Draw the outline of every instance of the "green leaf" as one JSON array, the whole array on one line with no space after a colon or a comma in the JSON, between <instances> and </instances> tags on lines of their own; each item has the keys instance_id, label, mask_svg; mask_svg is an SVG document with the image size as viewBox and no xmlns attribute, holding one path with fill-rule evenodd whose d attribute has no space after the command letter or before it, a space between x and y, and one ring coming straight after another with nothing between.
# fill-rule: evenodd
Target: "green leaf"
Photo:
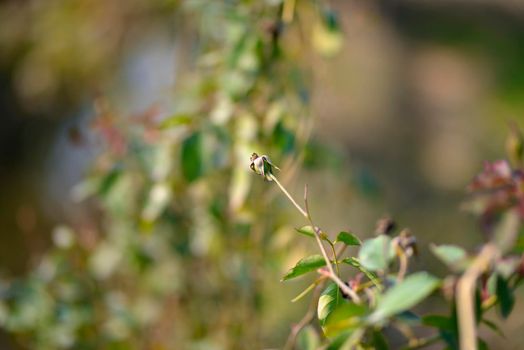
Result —
<instances>
[{"instance_id":1,"label":"green leaf","mask_svg":"<svg viewBox=\"0 0 524 350\"><path fill-rule=\"evenodd\" d=\"M360 305L352 303L342 303L337 307L327 316L323 329L326 336L330 338L336 337L339 334L348 330L353 330L361 326L363 322L363 318L368 312L368 308L364 305Z\"/></svg>"},{"instance_id":2,"label":"green leaf","mask_svg":"<svg viewBox=\"0 0 524 350\"><path fill-rule=\"evenodd\" d=\"M514 297L513 292L509 286L507 280L500 276L497 276L496 283L496 294L499 301L499 310L503 318L507 318L511 312L513 308L515 301Z\"/></svg>"},{"instance_id":3,"label":"green leaf","mask_svg":"<svg viewBox=\"0 0 524 350\"><path fill-rule=\"evenodd\" d=\"M327 350L340 350L348 339L352 333L352 331L347 331L342 333L341 333L332 340L327 348Z\"/></svg>"},{"instance_id":4,"label":"green leaf","mask_svg":"<svg viewBox=\"0 0 524 350\"><path fill-rule=\"evenodd\" d=\"M161 129L166 129L181 125L185 125L190 124L193 118L190 115L186 114L176 114L165 119L160 122L159 127Z\"/></svg>"},{"instance_id":5,"label":"green leaf","mask_svg":"<svg viewBox=\"0 0 524 350\"><path fill-rule=\"evenodd\" d=\"M341 231L338 235L334 243L341 242L349 246L359 246L361 243L359 239L354 235L352 233Z\"/></svg>"},{"instance_id":6,"label":"green leaf","mask_svg":"<svg viewBox=\"0 0 524 350\"><path fill-rule=\"evenodd\" d=\"M432 245L430 248L434 255L451 269L455 271L463 271L467 266L469 262L467 254L465 250L460 247L453 245L439 245L441 246Z\"/></svg>"},{"instance_id":7,"label":"green leaf","mask_svg":"<svg viewBox=\"0 0 524 350\"><path fill-rule=\"evenodd\" d=\"M500 337L505 338L505 336L503 332L497 324L489 320L485 319L483 319L482 322L484 324L493 331L500 336Z\"/></svg>"},{"instance_id":8,"label":"green leaf","mask_svg":"<svg viewBox=\"0 0 524 350\"><path fill-rule=\"evenodd\" d=\"M455 327L452 320L448 317L440 315L427 315L422 318L422 324L423 324L430 327L438 328L439 330L443 330L454 331Z\"/></svg>"},{"instance_id":9,"label":"green leaf","mask_svg":"<svg viewBox=\"0 0 524 350\"><path fill-rule=\"evenodd\" d=\"M114 186L118 179L122 173L121 169L117 167L114 167L108 174L103 177L100 183L100 186L98 190L98 193L103 196L107 195L109 192Z\"/></svg>"},{"instance_id":10,"label":"green leaf","mask_svg":"<svg viewBox=\"0 0 524 350\"><path fill-rule=\"evenodd\" d=\"M334 283L330 283L322 293L318 301L317 314L321 325L324 326L328 317L344 300L341 296L338 286Z\"/></svg>"},{"instance_id":11,"label":"green leaf","mask_svg":"<svg viewBox=\"0 0 524 350\"><path fill-rule=\"evenodd\" d=\"M439 280L425 272L419 272L409 276L403 281L397 284L387 291L378 302L376 309L369 317L369 321L373 323L379 322L402 311L409 309L421 301L433 292L433 291L439 284Z\"/></svg>"},{"instance_id":12,"label":"green leaf","mask_svg":"<svg viewBox=\"0 0 524 350\"><path fill-rule=\"evenodd\" d=\"M380 330L374 330L373 333L373 338L372 336L374 348L376 350L386 350L390 349L385 338Z\"/></svg>"},{"instance_id":13,"label":"green leaf","mask_svg":"<svg viewBox=\"0 0 524 350\"><path fill-rule=\"evenodd\" d=\"M373 271L385 270L395 255L394 249L391 243L391 238L385 235L379 235L378 237L364 241L359 252L359 262L367 269Z\"/></svg>"},{"instance_id":14,"label":"green leaf","mask_svg":"<svg viewBox=\"0 0 524 350\"><path fill-rule=\"evenodd\" d=\"M301 330L298 336L297 341L298 348L301 350L315 350L319 348L320 342L319 336L312 326L308 325Z\"/></svg>"},{"instance_id":15,"label":"green leaf","mask_svg":"<svg viewBox=\"0 0 524 350\"><path fill-rule=\"evenodd\" d=\"M487 344L483 339L479 338L477 338L477 346L478 350L489 350L489 346Z\"/></svg>"},{"instance_id":16,"label":"green leaf","mask_svg":"<svg viewBox=\"0 0 524 350\"><path fill-rule=\"evenodd\" d=\"M350 265L358 269L363 273L364 273L369 280L372 281L375 286L380 290L382 290L382 286L379 279L378 280L377 274L369 270L362 266L358 259L354 257L349 257L351 258L346 258L341 261L344 263Z\"/></svg>"},{"instance_id":17,"label":"green leaf","mask_svg":"<svg viewBox=\"0 0 524 350\"><path fill-rule=\"evenodd\" d=\"M319 268L326 265L324 258L320 255L313 255L308 257L301 259L294 267L290 269L282 279L284 281L294 278Z\"/></svg>"},{"instance_id":18,"label":"green leaf","mask_svg":"<svg viewBox=\"0 0 524 350\"><path fill-rule=\"evenodd\" d=\"M315 236L315 232L312 226L308 225L302 227L294 230L304 235L314 238ZM320 231L320 238L325 241L328 241L327 235L324 232Z\"/></svg>"},{"instance_id":19,"label":"green leaf","mask_svg":"<svg viewBox=\"0 0 524 350\"><path fill-rule=\"evenodd\" d=\"M315 233L312 227L313 226L308 225L306 226L304 226L298 229L296 229L296 231L307 236L315 238Z\"/></svg>"},{"instance_id":20,"label":"green leaf","mask_svg":"<svg viewBox=\"0 0 524 350\"><path fill-rule=\"evenodd\" d=\"M192 182L201 176L203 172L202 147L201 135L199 132L195 132L190 136L183 141L181 150L182 172L185 178L188 182Z\"/></svg>"}]
</instances>

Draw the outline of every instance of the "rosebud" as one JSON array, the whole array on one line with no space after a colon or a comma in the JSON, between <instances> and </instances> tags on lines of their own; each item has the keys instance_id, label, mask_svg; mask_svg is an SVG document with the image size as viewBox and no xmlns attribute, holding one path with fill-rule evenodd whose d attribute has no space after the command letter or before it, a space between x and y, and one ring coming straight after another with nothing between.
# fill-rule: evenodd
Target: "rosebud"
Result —
<instances>
[{"instance_id":1,"label":"rosebud","mask_svg":"<svg viewBox=\"0 0 524 350\"><path fill-rule=\"evenodd\" d=\"M268 181L272 181L271 175L273 174L273 168L280 170L278 167L272 164L268 156L264 155L259 156L257 153L253 153L250 158L251 163L250 168L256 173L263 176Z\"/></svg>"}]
</instances>

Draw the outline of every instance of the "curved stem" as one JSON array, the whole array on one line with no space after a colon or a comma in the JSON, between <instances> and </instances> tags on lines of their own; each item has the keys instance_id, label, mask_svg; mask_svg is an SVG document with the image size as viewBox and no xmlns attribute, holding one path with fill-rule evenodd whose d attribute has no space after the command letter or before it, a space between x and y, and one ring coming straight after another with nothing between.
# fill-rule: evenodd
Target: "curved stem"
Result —
<instances>
[{"instance_id":1,"label":"curved stem","mask_svg":"<svg viewBox=\"0 0 524 350\"><path fill-rule=\"evenodd\" d=\"M339 263L338 260L337 255L334 244L330 241L328 241L329 246L330 245L333 255L333 260L334 262L337 275L340 275L339 267Z\"/></svg>"}]
</instances>

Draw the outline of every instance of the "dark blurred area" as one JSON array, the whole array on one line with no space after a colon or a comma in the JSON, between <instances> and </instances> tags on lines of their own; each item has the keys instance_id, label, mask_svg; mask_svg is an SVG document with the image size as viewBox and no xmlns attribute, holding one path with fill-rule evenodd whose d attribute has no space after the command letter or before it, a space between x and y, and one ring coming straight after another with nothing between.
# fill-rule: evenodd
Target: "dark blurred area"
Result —
<instances>
[{"instance_id":1,"label":"dark blurred area","mask_svg":"<svg viewBox=\"0 0 524 350\"><path fill-rule=\"evenodd\" d=\"M424 253L417 263L434 271L446 271L427 251L429 242L461 244L473 250L482 239L475 219L460 209L466 185L482 167L482 161L504 158L504 140L510 120L522 125L524 110L524 2L517 0L489 0L469 1L352 0L331 2L341 19L344 42L341 52L330 60L313 59L313 107L315 116L312 152L330 152L321 157L319 166L300 175L295 190L299 194L303 182L309 182L319 223L332 230L349 225L362 236L371 235L376 218L388 213L418 236ZM99 148L90 127L94 98L103 96L124 112L138 114L159 103L169 104L177 72L184 69L188 38L180 25L184 21L173 14L178 1L119 0L115 1L0 1L0 209L0 273L11 276L23 273L46 251L52 227L61 222L79 222L89 225L91 209L71 202L70 191L89 169L89 163ZM495 349L519 349L524 342L524 336L519 330L524 322L523 312L516 311L504 325L506 338L485 334Z\"/></svg>"}]
</instances>

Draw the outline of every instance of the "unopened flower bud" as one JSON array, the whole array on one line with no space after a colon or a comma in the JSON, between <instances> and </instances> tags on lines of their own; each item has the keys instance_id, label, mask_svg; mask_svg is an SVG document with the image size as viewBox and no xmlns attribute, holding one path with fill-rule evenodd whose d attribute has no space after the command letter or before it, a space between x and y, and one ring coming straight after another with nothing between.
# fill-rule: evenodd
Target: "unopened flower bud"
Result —
<instances>
[{"instance_id":1,"label":"unopened flower bud","mask_svg":"<svg viewBox=\"0 0 524 350\"><path fill-rule=\"evenodd\" d=\"M256 173L263 176L267 181L272 181L271 175L273 174L273 168L281 170L273 164L272 164L268 156L264 155L259 156L257 153L253 153L250 158L251 163L250 164L250 168Z\"/></svg>"}]
</instances>

